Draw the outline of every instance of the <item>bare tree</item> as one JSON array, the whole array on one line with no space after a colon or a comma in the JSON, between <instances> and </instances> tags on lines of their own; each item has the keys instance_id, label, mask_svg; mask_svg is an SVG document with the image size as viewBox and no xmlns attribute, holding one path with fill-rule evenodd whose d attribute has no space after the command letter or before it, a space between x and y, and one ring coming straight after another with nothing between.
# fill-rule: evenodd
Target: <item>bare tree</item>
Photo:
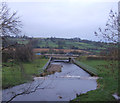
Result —
<instances>
[{"instance_id":1,"label":"bare tree","mask_svg":"<svg viewBox=\"0 0 120 103\"><path fill-rule=\"evenodd\" d=\"M120 33L119 29L120 21L117 13L112 11L113 10L110 10L109 17L104 29L99 28L98 31L99 32L95 32L95 36L96 36L102 39L100 40L103 41L108 42L108 44L109 45L107 49L106 47L106 51L107 51L105 55L103 56L108 56L108 58L112 58L114 61L114 59L118 59L118 58L119 47L118 49L119 42ZM111 44L109 44L110 43L111 41Z\"/></svg>"},{"instance_id":2,"label":"bare tree","mask_svg":"<svg viewBox=\"0 0 120 103\"><path fill-rule=\"evenodd\" d=\"M17 15L17 12L12 13L11 15L10 10L9 8L8 8L6 3L2 3L2 9L0 11L0 30L2 30L2 36L1 34L2 40L2 42L5 44L9 44L6 46L3 45L2 51L10 56L13 56L13 59L17 59L15 60L17 61L23 75L26 75L24 69L23 65L22 65L21 61L28 60L28 61L33 59L32 54L33 56L32 47L33 46L35 41L30 39L28 44L23 44L23 45L16 43L11 43L11 41L9 41L9 36L14 35L20 35L18 34L22 31L21 30L22 25L20 20L19 17L15 16ZM43 81L40 83L39 81L37 84L33 85L32 81L27 87L25 86L22 87L24 88L20 88L24 90L22 91L18 91L17 93L13 91L10 91L14 94L9 98L10 99L6 101L7 103L10 102L18 96L26 94L29 94L34 92L39 89L41 89L50 88L48 87L51 83L43 87L39 87L42 85Z\"/></svg>"},{"instance_id":3,"label":"bare tree","mask_svg":"<svg viewBox=\"0 0 120 103\"><path fill-rule=\"evenodd\" d=\"M17 12L11 13L10 14L10 10L5 2L3 4L2 2L2 7L0 11L0 29L2 29L2 36L7 36L12 34L13 36L13 34L17 35L22 31L20 30L22 26L20 19L19 21L19 17L15 16L17 15Z\"/></svg>"},{"instance_id":4,"label":"bare tree","mask_svg":"<svg viewBox=\"0 0 120 103\"><path fill-rule=\"evenodd\" d=\"M17 16L17 12L14 12L12 13L5 2L2 2L1 5L2 6L0 10L0 25L1 35L0 35L2 38L2 50L6 48L4 45L5 43L7 46L8 47L13 46L16 44L14 43L11 44L11 42L8 38L9 36L14 35L19 35L20 31L21 33L22 24L20 20L20 17Z\"/></svg>"},{"instance_id":5,"label":"bare tree","mask_svg":"<svg viewBox=\"0 0 120 103\"><path fill-rule=\"evenodd\" d=\"M2 3L2 8L0 10L0 28L2 35L1 33L0 37L2 37L2 43L3 43L7 46L2 45L2 49L0 48L3 54L4 53L10 55L8 56L13 56L13 59L16 59L18 63L18 64L20 67L22 74L26 75L25 74L24 68L23 66L21 62L21 61L28 60L28 61L33 59L32 45L34 41L30 39L28 44L24 44L22 45L15 42L13 44L9 39L9 37L12 35L18 36L21 31L22 25L19 17L17 17L17 12L11 13L9 8L8 7L6 3ZM15 98L20 95L29 94L34 92L39 89L42 89L47 88L48 86L48 85L41 88L40 87L40 86L43 82L39 83L38 83L35 85L33 87L31 82L26 89L26 87L23 87L23 92L19 91L19 93L14 93L16 92L12 91L13 95L8 101L6 101L7 103L11 101ZM6 45L7 44L9 45Z\"/></svg>"},{"instance_id":6,"label":"bare tree","mask_svg":"<svg viewBox=\"0 0 120 103\"><path fill-rule=\"evenodd\" d=\"M99 32L95 32L95 35L99 37L100 39L101 37L104 41L108 42L108 46L109 45L111 41L112 46L111 44L109 47L107 47L105 51L103 51L102 50L102 55L106 56L108 60L110 57L112 61L113 59L112 63L109 68L113 69L112 70L113 73L117 68L118 70L120 66L119 65L115 67L116 64L115 64L114 60L118 59L116 60L118 60L118 64L119 64L120 58L119 51L120 53L120 1L118 4L118 10L119 10L118 14L115 12L111 10L110 11L108 20L106 24L106 28L104 29L99 28ZM120 96L120 91L118 88L117 94ZM120 71L118 71L118 75L120 75ZM120 81L120 79L117 80ZM104 55L103 52L105 53ZM115 66L112 66L113 65Z\"/></svg>"},{"instance_id":7,"label":"bare tree","mask_svg":"<svg viewBox=\"0 0 120 103\"><path fill-rule=\"evenodd\" d=\"M99 37L100 39L101 37L101 41L104 40L108 42L110 42L117 43L118 41L118 37L120 36L120 32L118 30L119 25L118 14L117 13L112 11L113 10L110 10L109 17L105 27L105 29L100 29L102 28L97 29L100 31L96 32L95 31L95 35Z\"/></svg>"}]
</instances>

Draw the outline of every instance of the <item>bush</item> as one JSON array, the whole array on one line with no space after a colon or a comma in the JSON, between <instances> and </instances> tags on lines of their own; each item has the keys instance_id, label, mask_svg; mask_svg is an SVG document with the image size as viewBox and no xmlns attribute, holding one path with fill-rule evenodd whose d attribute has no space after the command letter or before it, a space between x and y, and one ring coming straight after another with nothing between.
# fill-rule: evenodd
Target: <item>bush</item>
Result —
<instances>
[{"instance_id":1,"label":"bush","mask_svg":"<svg viewBox=\"0 0 120 103\"><path fill-rule=\"evenodd\" d=\"M25 62L28 61L26 62L34 60L33 59L33 51L31 45L27 44L28 45L18 45L14 48L16 49L15 52L15 58L17 61L21 61Z\"/></svg>"}]
</instances>

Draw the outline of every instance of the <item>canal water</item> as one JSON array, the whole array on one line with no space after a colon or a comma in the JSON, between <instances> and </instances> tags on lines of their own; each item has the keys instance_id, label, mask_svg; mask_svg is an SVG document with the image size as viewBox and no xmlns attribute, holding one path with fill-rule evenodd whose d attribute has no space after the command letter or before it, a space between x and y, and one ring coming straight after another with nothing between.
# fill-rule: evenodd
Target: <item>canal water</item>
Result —
<instances>
[{"instance_id":1,"label":"canal water","mask_svg":"<svg viewBox=\"0 0 120 103\"><path fill-rule=\"evenodd\" d=\"M58 64L62 65L62 70L61 72L57 72L53 74L45 76L46 77L36 77L35 76L34 81L17 86L13 87L12 88L3 90L3 101L7 101L11 98L17 94L21 93L26 91L27 94L19 95L15 97L12 101L69 101L75 98L76 98L76 94L86 93L87 92L91 90L95 90L97 87L96 77L92 77L86 72L82 69L76 65L74 64L59 62L54 62L51 64Z\"/></svg>"}]
</instances>

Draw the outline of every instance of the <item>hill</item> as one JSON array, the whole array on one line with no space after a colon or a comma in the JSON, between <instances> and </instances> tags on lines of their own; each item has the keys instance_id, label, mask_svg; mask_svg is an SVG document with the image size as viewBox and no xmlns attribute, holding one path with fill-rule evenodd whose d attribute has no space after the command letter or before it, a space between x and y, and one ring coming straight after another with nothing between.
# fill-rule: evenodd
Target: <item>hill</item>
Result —
<instances>
[{"instance_id":1,"label":"hill","mask_svg":"<svg viewBox=\"0 0 120 103\"><path fill-rule=\"evenodd\" d=\"M29 39L30 40L34 41L32 42L33 44L33 48L41 48L46 49L44 48L51 49L57 49L64 50L62 49L68 50L66 49L72 50L70 49L75 50L79 51L80 50L90 52L92 54L98 54L102 51L107 50L107 48L111 47L113 44L111 43L99 42L87 40L83 40L79 38L73 38L69 39L65 38L57 38L53 37L49 38L36 38L20 37L9 37L9 40L13 41L11 42L13 43L17 42L19 44L24 44L28 43Z\"/></svg>"},{"instance_id":2,"label":"hill","mask_svg":"<svg viewBox=\"0 0 120 103\"><path fill-rule=\"evenodd\" d=\"M106 48L110 47L112 44L108 43L100 42L85 40L81 40L80 38L73 38L69 39L63 38L54 38L50 37L52 38L35 38L37 43L36 44L35 46L34 44L34 48L43 48L58 49L71 49L78 50L82 50L87 51L92 53L90 54L98 54L102 51L107 49Z\"/></svg>"}]
</instances>

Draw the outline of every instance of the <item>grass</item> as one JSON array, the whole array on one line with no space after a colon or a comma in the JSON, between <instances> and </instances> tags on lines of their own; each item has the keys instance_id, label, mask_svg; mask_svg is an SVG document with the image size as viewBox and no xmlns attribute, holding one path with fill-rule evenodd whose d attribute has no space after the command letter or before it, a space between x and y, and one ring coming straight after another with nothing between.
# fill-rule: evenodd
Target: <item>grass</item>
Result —
<instances>
[{"instance_id":1,"label":"grass","mask_svg":"<svg viewBox=\"0 0 120 103\"><path fill-rule=\"evenodd\" d=\"M102 60L79 60L79 61L84 63L85 64L86 64L91 67L96 68L97 72L99 77L102 77L102 79L98 79L97 81L98 85L98 88L96 90L90 91L84 94L79 95L77 98L72 101L73 102L78 101L76 102L85 101L116 101L112 95L112 94L116 93L120 94L118 92L118 61L112 61L108 60L110 61Z\"/></svg>"},{"instance_id":2,"label":"grass","mask_svg":"<svg viewBox=\"0 0 120 103\"><path fill-rule=\"evenodd\" d=\"M85 63L78 61L76 61L74 62L86 71L92 75L93 75L97 76L98 74L96 69L88 65L84 64Z\"/></svg>"},{"instance_id":3,"label":"grass","mask_svg":"<svg viewBox=\"0 0 120 103\"><path fill-rule=\"evenodd\" d=\"M3 63L3 65L6 65L2 67L2 87L5 88L11 87L17 85L24 83L33 79L31 78L34 76L36 76L40 74L40 72L44 71L42 69L45 64L47 63L48 59L37 59L32 62L30 62L22 63L24 69L22 71L19 65L14 63Z\"/></svg>"}]
</instances>

